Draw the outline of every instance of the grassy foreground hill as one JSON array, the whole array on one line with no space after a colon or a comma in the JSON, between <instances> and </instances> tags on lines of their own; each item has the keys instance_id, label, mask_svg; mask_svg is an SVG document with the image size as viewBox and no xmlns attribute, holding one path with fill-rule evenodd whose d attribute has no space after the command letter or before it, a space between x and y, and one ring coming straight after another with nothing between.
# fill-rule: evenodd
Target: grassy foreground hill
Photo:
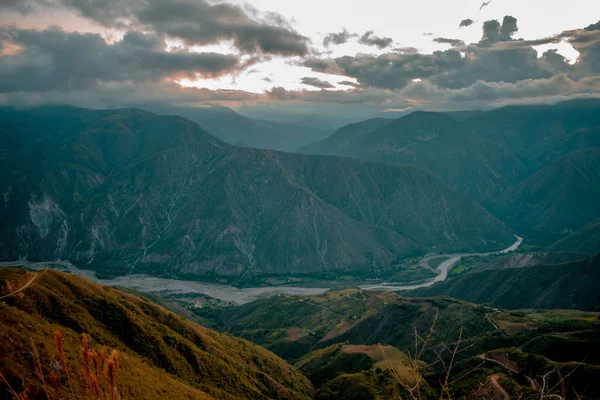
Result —
<instances>
[{"instance_id":1,"label":"grassy foreground hill","mask_svg":"<svg viewBox=\"0 0 600 400\"><path fill-rule=\"evenodd\" d=\"M299 399L312 397L312 386L305 377L284 361L258 345L201 327L143 299L112 288L100 286L79 277L50 270L32 273L22 269L0 268L0 371L16 391L29 386L31 398L45 398L40 394L42 385L34 373L36 364L31 342L35 343L40 355L44 375L48 377L51 371L64 380L64 373L57 362L59 355L54 344L54 330L61 329L64 340L64 349L71 371L76 399L84 397L86 385L79 373L83 367L80 354L81 333L87 333L92 347L114 349L120 352L120 364L118 380L119 391L124 399ZM0 383L0 399L9 399L6 384ZM4 297L29 283L25 289L8 297Z\"/></svg>"},{"instance_id":2,"label":"grassy foreground hill","mask_svg":"<svg viewBox=\"0 0 600 400\"><path fill-rule=\"evenodd\" d=\"M491 307L468 303L444 297L410 299L391 292L346 289L309 297L275 296L223 311L221 318L221 328L262 344L290 361L314 383L317 399L342 399L439 398L464 399L506 399L505 393L509 391L511 398L538 399L551 393L542 393L543 375L552 388L552 393L567 398L596 399L600 394L600 386L596 383L600 376L600 326L599 313L568 310L495 310ZM414 397L406 390L419 382L421 394ZM446 368L458 346L449 376ZM561 377L568 374L569 378L561 381Z\"/></svg>"}]
</instances>

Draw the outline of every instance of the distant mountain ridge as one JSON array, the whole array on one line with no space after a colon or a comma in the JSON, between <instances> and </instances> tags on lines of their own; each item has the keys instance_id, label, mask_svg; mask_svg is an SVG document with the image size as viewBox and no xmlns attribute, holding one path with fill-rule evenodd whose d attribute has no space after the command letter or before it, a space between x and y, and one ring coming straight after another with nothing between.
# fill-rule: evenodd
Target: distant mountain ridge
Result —
<instances>
[{"instance_id":1,"label":"distant mountain ridge","mask_svg":"<svg viewBox=\"0 0 600 400\"><path fill-rule=\"evenodd\" d=\"M189 107L146 105L139 105L142 109L161 114L168 114L179 115L199 124L202 128L224 141L231 144L242 144L248 147L270 149L284 151L293 151L298 147L326 137L330 134L328 130L291 123L283 123L249 118L240 114L229 108L221 106Z\"/></svg>"},{"instance_id":2,"label":"distant mountain ridge","mask_svg":"<svg viewBox=\"0 0 600 400\"><path fill-rule=\"evenodd\" d=\"M470 133L457 121L444 113L424 112L415 112L396 120L385 123L365 125L354 124L366 128L353 135L347 135L348 127L341 129L324 141L303 147L298 151L319 154L330 154L347 156L365 160L398 164L418 165L436 174L456 190L482 203L510 189L514 182L526 175L526 168L510 149L481 135Z\"/></svg>"},{"instance_id":3,"label":"distant mountain ridge","mask_svg":"<svg viewBox=\"0 0 600 400\"><path fill-rule=\"evenodd\" d=\"M549 106L509 106L494 110L463 113L414 112L390 122L371 120L343 127L326 139L300 148L300 152L314 154L330 154L386 163L417 165L434 173L456 190L477 201L521 233L537 235L548 235L550 242L599 218L600 207L595 204L598 194L600 167L596 155L600 145L600 99L583 99L564 102Z\"/></svg>"},{"instance_id":4,"label":"distant mountain ridge","mask_svg":"<svg viewBox=\"0 0 600 400\"><path fill-rule=\"evenodd\" d=\"M451 190L432 174L420 168L371 163L335 157L309 156L231 146L213 137L192 122L176 116L160 116L134 109L98 111L70 108L43 108L26 111L0 110L1 207L9 211L0 216L0 254L3 259L68 259L109 276L132 273L148 273L156 275L243 279L268 275L323 275L391 268L398 258L430 251L463 251L504 248L514 240L510 230L473 201Z\"/></svg>"}]
</instances>

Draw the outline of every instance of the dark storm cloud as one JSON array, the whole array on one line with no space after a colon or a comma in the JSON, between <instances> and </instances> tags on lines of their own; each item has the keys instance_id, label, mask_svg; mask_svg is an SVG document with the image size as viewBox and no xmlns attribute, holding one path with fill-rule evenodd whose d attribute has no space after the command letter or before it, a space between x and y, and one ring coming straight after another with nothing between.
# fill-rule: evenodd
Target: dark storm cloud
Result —
<instances>
[{"instance_id":1,"label":"dark storm cloud","mask_svg":"<svg viewBox=\"0 0 600 400\"><path fill-rule=\"evenodd\" d=\"M330 74L339 75L343 74L343 71L338 65L334 59L321 59L312 57L305 59L298 64L300 65L309 68L314 72L326 73Z\"/></svg>"},{"instance_id":2,"label":"dark storm cloud","mask_svg":"<svg viewBox=\"0 0 600 400\"><path fill-rule=\"evenodd\" d=\"M598 21L598 22L594 24L590 24L590 25L584 28L584 30L589 31L600 30L600 21Z\"/></svg>"},{"instance_id":3,"label":"dark storm cloud","mask_svg":"<svg viewBox=\"0 0 600 400\"><path fill-rule=\"evenodd\" d=\"M337 33L330 33L325 36L323 40L323 46L328 47L331 45L338 45L346 43L352 38L358 36L357 34L353 34L349 33L345 28L341 32Z\"/></svg>"},{"instance_id":4,"label":"dark storm cloud","mask_svg":"<svg viewBox=\"0 0 600 400\"><path fill-rule=\"evenodd\" d=\"M301 79L301 83L307 85L322 89L332 89L336 87L329 82L321 80L315 77L304 77Z\"/></svg>"},{"instance_id":5,"label":"dark storm cloud","mask_svg":"<svg viewBox=\"0 0 600 400\"><path fill-rule=\"evenodd\" d=\"M126 33L121 41L109 45L100 35L94 34L69 33L57 28L52 28L43 31L12 28L0 29L0 40L11 43L19 47L20 51L13 54L3 56L0 65L0 92L27 91L40 91L57 89L66 90L96 87L100 84L115 82L157 80L170 76L194 78L201 77L214 77L235 72L242 69L252 61L243 62L236 56L213 53L193 53L185 51L165 52L164 41L155 35L132 32Z\"/></svg>"},{"instance_id":6,"label":"dark storm cloud","mask_svg":"<svg viewBox=\"0 0 600 400\"><path fill-rule=\"evenodd\" d=\"M433 39L439 43L447 43L455 47L445 51L438 51L431 54L390 52L380 55L361 54L326 60L314 59L304 65L318 72L329 72L335 70L332 64L340 68L338 74L356 78L363 88L370 87L386 90L399 90L410 84L413 79L429 80L433 84L442 88L457 89L468 87L479 81L513 83L530 79L547 79L562 73L572 73L575 68L554 50L547 51L540 58L538 52L531 46L546 43L557 43L564 39L583 43L573 45L581 53L579 63L588 65L582 75L587 75L600 69L599 51L600 31L574 31L541 40L534 43L512 38L518 30L517 20L511 16L505 16L501 24L498 20L486 21L483 25L482 37L479 43L468 45L454 39L441 38Z\"/></svg>"},{"instance_id":7,"label":"dark storm cloud","mask_svg":"<svg viewBox=\"0 0 600 400\"><path fill-rule=\"evenodd\" d=\"M459 27L459 28L466 27L472 26L471 25L475 22L471 19L464 19L460 22Z\"/></svg>"},{"instance_id":8,"label":"dark storm cloud","mask_svg":"<svg viewBox=\"0 0 600 400\"><path fill-rule=\"evenodd\" d=\"M151 30L158 34L180 39L189 45L204 45L217 43L223 40L231 40L240 51L248 53L260 53L290 56L302 56L308 53L309 40L292 29L282 16L274 13L263 14L252 8L223 3L212 4L204 0L174 0L170 1L158 0L24 0L20 2L10 0L0 3L0 7L16 10L25 13L38 8L49 7L75 10L82 16L108 27Z\"/></svg>"},{"instance_id":9,"label":"dark storm cloud","mask_svg":"<svg viewBox=\"0 0 600 400\"><path fill-rule=\"evenodd\" d=\"M509 16L505 16L501 25L497 20L485 21L483 27L483 36L479 44L481 46L490 45L497 42L502 42L511 41L513 36L518 30L516 18Z\"/></svg>"},{"instance_id":10,"label":"dark storm cloud","mask_svg":"<svg viewBox=\"0 0 600 400\"><path fill-rule=\"evenodd\" d=\"M368 31L361 36L358 42L361 44L369 46L374 46L380 49L383 49L393 44L393 39L386 37L381 37L375 36L373 31Z\"/></svg>"},{"instance_id":11,"label":"dark storm cloud","mask_svg":"<svg viewBox=\"0 0 600 400\"><path fill-rule=\"evenodd\" d=\"M340 67L344 75L356 78L362 85L386 89L399 89L405 87L413 78L426 79L453 69L459 68L466 63L459 51L453 50L437 51L430 55L415 53L388 53L378 56L368 55L346 56L335 59L336 64Z\"/></svg>"},{"instance_id":12,"label":"dark storm cloud","mask_svg":"<svg viewBox=\"0 0 600 400\"><path fill-rule=\"evenodd\" d=\"M452 46L453 47L464 46L465 44L462 40L456 39L444 38L441 37L433 39L434 42L444 44L448 44Z\"/></svg>"}]
</instances>

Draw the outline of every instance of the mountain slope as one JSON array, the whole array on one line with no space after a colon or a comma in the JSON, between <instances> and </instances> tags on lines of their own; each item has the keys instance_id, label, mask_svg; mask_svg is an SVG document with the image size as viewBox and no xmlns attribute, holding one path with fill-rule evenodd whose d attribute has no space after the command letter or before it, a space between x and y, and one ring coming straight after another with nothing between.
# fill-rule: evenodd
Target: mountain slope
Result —
<instances>
[{"instance_id":1,"label":"mountain slope","mask_svg":"<svg viewBox=\"0 0 600 400\"><path fill-rule=\"evenodd\" d=\"M41 109L21 112L6 110L0 123L2 207L10 211L0 216L0 256L5 259L68 259L109 276L133 272L210 278L294 274L334 275L342 271L363 271L372 268L391 268L397 259L420 252L493 249L504 248L514 240L510 231L473 201L453 191L429 173L419 168L370 163L333 157L308 156L230 146L213 137L188 120L171 116L159 116L137 110L89 111ZM53 120L54 127L42 123L56 112L79 116Z\"/></svg>"},{"instance_id":2,"label":"mountain slope","mask_svg":"<svg viewBox=\"0 0 600 400\"><path fill-rule=\"evenodd\" d=\"M391 292L347 290L331 291L319 296L299 297L281 295L253 302L225 311L222 317L221 324L224 330L262 345L288 360L296 360L316 349L339 343L366 345L388 344L401 350L410 349L414 344L414 326L421 332L431 326L437 309L439 320L443 322L433 336L433 341L454 341L462 327L466 338L494 332L494 328L486 319L484 309L448 298L424 299L408 299Z\"/></svg>"},{"instance_id":3,"label":"mountain slope","mask_svg":"<svg viewBox=\"0 0 600 400\"><path fill-rule=\"evenodd\" d=\"M387 124L392 122L392 119L376 118L347 125L339 129L328 137L320 141L309 144L298 149L298 152L306 154L314 154L333 155L342 150L354 141Z\"/></svg>"},{"instance_id":4,"label":"mountain slope","mask_svg":"<svg viewBox=\"0 0 600 400\"><path fill-rule=\"evenodd\" d=\"M574 251L590 255L592 255L600 252L600 219L583 227L549 246L549 251Z\"/></svg>"},{"instance_id":5,"label":"mountain slope","mask_svg":"<svg viewBox=\"0 0 600 400\"><path fill-rule=\"evenodd\" d=\"M520 183L513 192L497 200L494 206L498 214L513 226L520 229L563 234L577 229L600 218L600 208L597 201L600 196L600 148L575 151L555 161Z\"/></svg>"},{"instance_id":6,"label":"mountain slope","mask_svg":"<svg viewBox=\"0 0 600 400\"><path fill-rule=\"evenodd\" d=\"M53 342L54 329L60 328L65 339L64 346L68 361L72 367L75 393L84 397L84 383L79 373L82 367L78 353L81 333L89 334L93 347L106 347L120 351L119 388L126 398L160 399L164 398L227 399L311 398L312 387L306 378L285 362L266 350L249 342L210 330L185 320L137 296L126 294L112 288L99 286L79 277L54 271L38 272L33 283L20 293L4 298L0 306L0 335L3 339L0 354L0 369L15 388L25 384L41 389L32 369L31 339L40 351L44 373L48 376L57 355ZM1 268L0 273L0 296L11 292L27 278L25 270Z\"/></svg>"},{"instance_id":7,"label":"mountain slope","mask_svg":"<svg viewBox=\"0 0 600 400\"><path fill-rule=\"evenodd\" d=\"M467 301L479 303L491 302L501 308L530 308L596 310L600 310L600 257L596 256L587 259L560 264L541 265L529 267L475 272L439 283L429 287L412 290L402 294L411 297L450 296Z\"/></svg>"},{"instance_id":8,"label":"mountain slope","mask_svg":"<svg viewBox=\"0 0 600 400\"><path fill-rule=\"evenodd\" d=\"M483 135L496 141L511 149L528 168L533 172L550 164L555 160L572 151L598 147L600 140L600 99L580 99L560 103L550 106L509 106L479 114L468 120L463 125L468 131Z\"/></svg>"},{"instance_id":9,"label":"mountain slope","mask_svg":"<svg viewBox=\"0 0 600 400\"><path fill-rule=\"evenodd\" d=\"M326 140L302 149L310 149L313 153L342 155L366 160L399 164L408 164L420 166L436 174L455 189L480 202L484 202L511 188L513 183L526 175L526 168L508 148L481 135L469 133L455 120L446 114L429 112L415 112L397 120L384 124L374 129L359 130L349 126L340 130Z\"/></svg>"},{"instance_id":10,"label":"mountain slope","mask_svg":"<svg viewBox=\"0 0 600 400\"><path fill-rule=\"evenodd\" d=\"M203 128L220 139L232 144L242 144L250 147L288 151L293 151L298 147L326 137L330 132L325 130L296 124L274 122L249 118L239 114L230 108L217 106L205 107L186 107L142 105L140 108L161 114L173 114L185 117L197 123Z\"/></svg>"}]
</instances>

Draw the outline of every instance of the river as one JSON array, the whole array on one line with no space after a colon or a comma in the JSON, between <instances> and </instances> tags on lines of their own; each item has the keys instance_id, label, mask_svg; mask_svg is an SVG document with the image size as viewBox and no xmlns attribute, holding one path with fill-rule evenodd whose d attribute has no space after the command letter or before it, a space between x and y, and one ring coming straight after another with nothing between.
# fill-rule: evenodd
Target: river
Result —
<instances>
[{"instance_id":1,"label":"river","mask_svg":"<svg viewBox=\"0 0 600 400\"><path fill-rule=\"evenodd\" d=\"M1 266L22 266L34 269L54 268L82 276L102 285L126 287L141 292L160 294L164 293L173 294L203 294L224 301L236 304L244 304L262 298L280 294L307 296L325 293L331 288L314 288L291 286L239 288L229 285L192 281L161 278L140 274L128 275L110 279L99 279L91 271L78 268L68 261L32 262L20 260L11 262L0 262ZM522 244L522 238L515 235L517 241L506 249L497 252L479 253L440 254L427 256L420 260L421 265L429 268L429 261L435 258L443 257L447 259L437 267L437 276L430 280L419 284L399 286L393 283L385 283L374 285L366 285L359 287L364 290L406 290L429 286L447 279L448 271L464 256L484 256L507 253L515 250Z\"/></svg>"},{"instance_id":2,"label":"river","mask_svg":"<svg viewBox=\"0 0 600 400\"><path fill-rule=\"evenodd\" d=\"M390 290L394 291L409 290L430 286L438 282L441 282L447 279L449 270L455 265L464 257L482 257L501 254L506 254L515 250L521 245L523 238L516 235L515 234L516 242L507 248L506 249L494 252L480 253L465 253L445 254L426 256L419 263L420 265L429 267L429 261L435 258L448 258L437 267L437 276L430 280L418 284L410 285L399 285L392 283L385 283L374 285L366 285L360 286L361 289L366 290Z\"/></svg>"}]
</instances>

